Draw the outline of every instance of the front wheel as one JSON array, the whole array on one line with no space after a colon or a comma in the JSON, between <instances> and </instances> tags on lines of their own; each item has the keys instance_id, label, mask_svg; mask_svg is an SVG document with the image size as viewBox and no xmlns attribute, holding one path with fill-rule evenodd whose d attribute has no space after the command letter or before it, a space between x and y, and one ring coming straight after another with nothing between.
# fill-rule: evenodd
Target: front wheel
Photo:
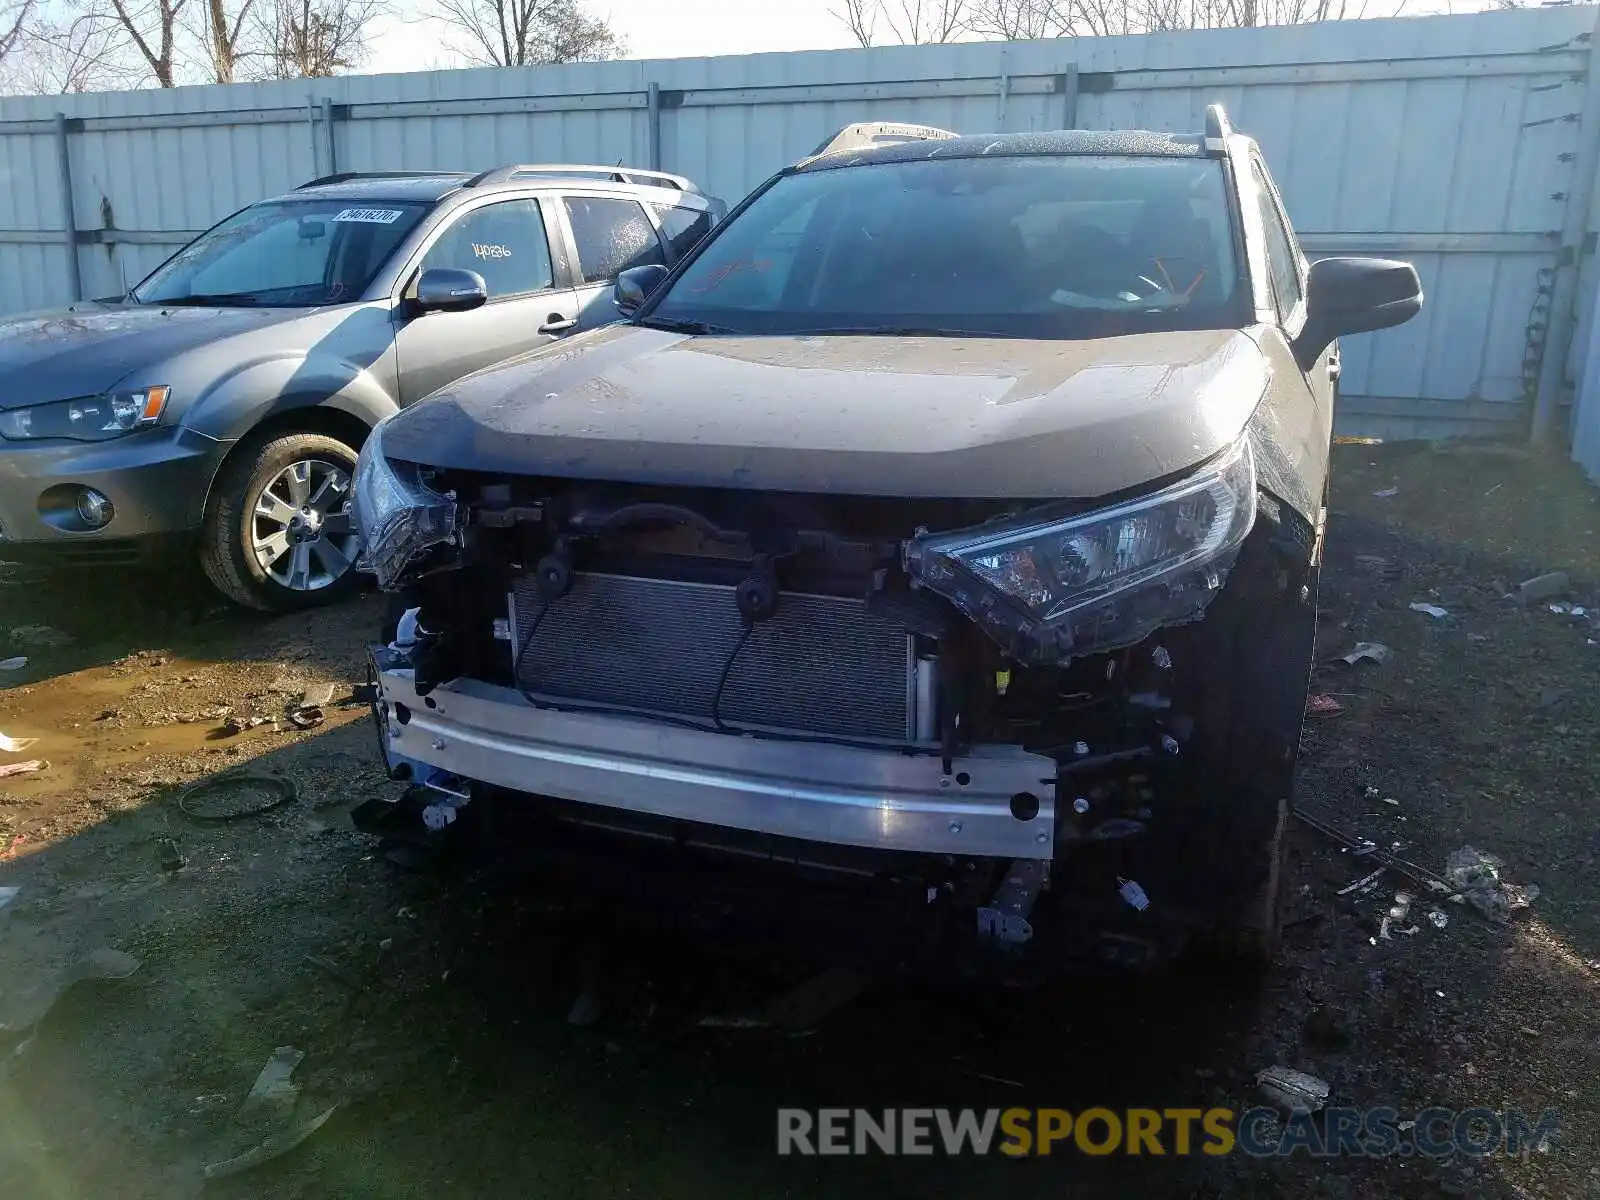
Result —
<instances>
[{"instance_id":1,"label":"front wheel","mask_svg":"<svg viewBox=\"0 0 1600 1200\"><path fill-rule=\"evenodd\" d=\"M358 452L342 442L322 434L288 433L241 447L225 466L216 483L202 535L201 562L209 579L226 597L243 606L270 612L293 611L331 603L352 593L359 583L353 566L360 543L350 511L351 482Z\"/></svg>"}]
</instances>

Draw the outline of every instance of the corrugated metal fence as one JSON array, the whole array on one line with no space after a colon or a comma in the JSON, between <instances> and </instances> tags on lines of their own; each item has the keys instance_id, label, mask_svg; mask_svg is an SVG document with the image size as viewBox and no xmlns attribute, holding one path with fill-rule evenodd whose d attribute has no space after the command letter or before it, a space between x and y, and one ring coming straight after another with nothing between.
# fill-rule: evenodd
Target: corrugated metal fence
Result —
<instances>
[{"instance_id":1,"label":"corrugated metal fence","mask_svg":"<svg viewBox=\"0 0 1600 1200\"><path fill-rule=\"evenodd\" d=\"M0 100L0 313L122 292L185 240L240 206L334 169L479 168L504 162L565 160L659 166L687 174L731 201L849 120L911 119L968 132L1066 127L1198 130L1206 103L1218 101L1262 144L1311 253L1382 253L1415 262L1430 298L1423 315L1403 328L1347 342L1340 428L1389 435L1490 432L1521 427L1538 367L1550 282L1559 260L1564 212L1572 194L1593 10L1566 7L1461 16L1110 38L890 48L500 70L471 70L94 95ZM1580 288L1579 328L1588 330L1591 287ZM1581 337L1567 374L1582 371Z\"/></svg>"}]
</instances>

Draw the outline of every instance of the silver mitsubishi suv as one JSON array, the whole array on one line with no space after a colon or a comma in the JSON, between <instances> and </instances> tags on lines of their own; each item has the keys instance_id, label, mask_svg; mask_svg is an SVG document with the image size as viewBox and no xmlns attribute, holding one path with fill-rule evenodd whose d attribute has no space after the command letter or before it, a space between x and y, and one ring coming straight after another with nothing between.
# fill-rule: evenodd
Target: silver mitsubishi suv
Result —
<instances>
[{"instance_id":1,"label":"silver mitsubishi suv","mask_svg":"<svg viewBox=\"0 0 1600 1200\"><path fill-rule=\"evenodd\" d=\"M67 565L135 563L196 552L210 580L231 600L257 609L288 610L332 601L355 586L356 533L347 508L357 453L377 421L472 371L538 348L572 331L615 321L611 283L621 271L645 265L672 266L726 210L684 177L628 168L559 164L506 166L475 174L429 171L329 175L235 213L179 251L123 297L0 320L0 559Z\"/></svg>"}]
</instances>

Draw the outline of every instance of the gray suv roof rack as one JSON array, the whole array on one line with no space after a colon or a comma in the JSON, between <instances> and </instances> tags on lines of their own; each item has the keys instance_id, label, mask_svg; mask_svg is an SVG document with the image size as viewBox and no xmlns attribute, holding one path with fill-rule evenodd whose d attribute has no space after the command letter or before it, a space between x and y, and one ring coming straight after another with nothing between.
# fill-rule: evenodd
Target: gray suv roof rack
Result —
<instances>
[{"instance_id":1,"label":"gray suv roof rack","mask_svg":"<svg viewBox=\"0 0 1600 1200\"><path fill-rule=\"evenodd\" d=\"M467 173L456 171L426 170L393 170L383 171L341 172L315 178L297 186L294 190L301 190L313 187L366 179L394 179L420 177L446 177L451 176L464 177Z\"/></svg>"},{"instance_id":2,"label":"gray suv roof rack","mask_svg":"<svg viewBox=\"0 0 1600 1200\"><path fill-rule=\"evenodd\" d=\"M699 195L700 189L686 177L659 171L617 166L545 163L541 164L510 164L487 170L466 181L465 188L508 182L518 177L531 175L562 176L636 185L662 187Z\"/></svg>"},{"instance_id":3,"label":"gray suv roof rack","mask_svg":"<svg viewBox=\"0 0 1600 1200\"><path fill-rule=\"evenodd\" d=\"M815 157L823 154L912 141L953 139L960 135L950 131L929 126L892 122L858 122L843 127L816 147L808 157Z\"/></svg>"}]
</instances>

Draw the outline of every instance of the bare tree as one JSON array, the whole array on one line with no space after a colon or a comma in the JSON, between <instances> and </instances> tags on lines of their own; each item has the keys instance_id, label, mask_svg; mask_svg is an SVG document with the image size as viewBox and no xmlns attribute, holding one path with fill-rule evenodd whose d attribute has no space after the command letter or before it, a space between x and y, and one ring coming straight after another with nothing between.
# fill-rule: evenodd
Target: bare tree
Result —
<instances>
[{"instance_id":1,"label":"bare tree","mask_svg":"<svg viewBox=\"0 0 1600 1200\"><path fill-rule=\"evenodd\" d=\"M40 95L102 91L135 85L144 71L130 58L128 40L108 8L92 7L75 13L63 13L57 20L44 15L27 26L0 72L0 86L14 93Z\"/></svg>"},{"instance_id":2,"label":"bare tree","mask_svg":"<svg viewBox=\"0 0 1600 1200\"><path fill-rule=\"evenodd\" d=\"M1076 32L1076 11L1078 4L1073 0L973 0L965 26L969 32L983 39L1011 40L1034 39L1065 36Z\"/></svg>"},{"instance_id":3,"label":"bare tree","mask_svg":"<svg viewBox=\"0 0 1600 1200\"><path fill-rule=\"evenodd\" d=\"M872 47L878 7L878 0L844 0L844 7L842 11L830 10L830 14L845 24L854 38L862 48Z\"/></svg>"},{"instance_id":4,"label":"bare tree","mask_svg":"<svg viewBox=\"0 0 1600 1200\"><path fill-rule=\"evenodd\" d=\"M844 9L832 14L846 25L862 47L872 46L878 22L882 21L896 42L903 45L951 42L966 32L968 0L843 0Z\"/></svg>"},{"instance_id":5,"label":"bare tree","mask_svg":"<svg viewBox=\"0 0 1600 1200\"><path fill-rule=\"evenodd\" d=\"M470 60L486 65L519 66L608 59L621 52L621 42L605 20L588 14L576 0L433 0L433 12L438 18L466 36L463 52Z\"/></svg>"},{"instance_id":6,"label":"bare tree","mask_svg":"<svg viewBox=\"0 0 1600 1200\"><path fill-rule=\"evenodd\" d=\"M262 35L266 41L271 75L279 79L329 77L357 66L366 54L368 29L373 21L385 11L381 0L277 0L262 16Z\"/></svg>"},{"instance_id":7,"label":"bare tree","mask_svg":"<svg viewBox=\"0 0 1600 1200\"><path fill-rule=\"evenodd\" d=\"M175 49L180 17L188 0L109 0L114 18L133 45L159 87L172 87L176 85Z\"/></svg>"},{"instance_id":8,"label":"bare tree","mask_svg":"<svg viewBox=\"0 0 1600 1200\"><path fill-rule=\"evenodd\" d=\"M247 23L257 0L233 0L230 11L230 0L205 0L200 11L198 37L204 49L209 81L225 84L239 81L246 61L257 53L247 45Z\"/></svg>"},{"instance_id":9,"label":"bare tree","mask_svg":"<svg viewBox=\"0 0 1600 1200\"><path fill-rule=\"evenodd\" d=\"M12 51L23 39L29 19L33 14L36 0L17 0L8 4L0 4L0 64L4 63Z\"/></svg>"}]
</instances>

